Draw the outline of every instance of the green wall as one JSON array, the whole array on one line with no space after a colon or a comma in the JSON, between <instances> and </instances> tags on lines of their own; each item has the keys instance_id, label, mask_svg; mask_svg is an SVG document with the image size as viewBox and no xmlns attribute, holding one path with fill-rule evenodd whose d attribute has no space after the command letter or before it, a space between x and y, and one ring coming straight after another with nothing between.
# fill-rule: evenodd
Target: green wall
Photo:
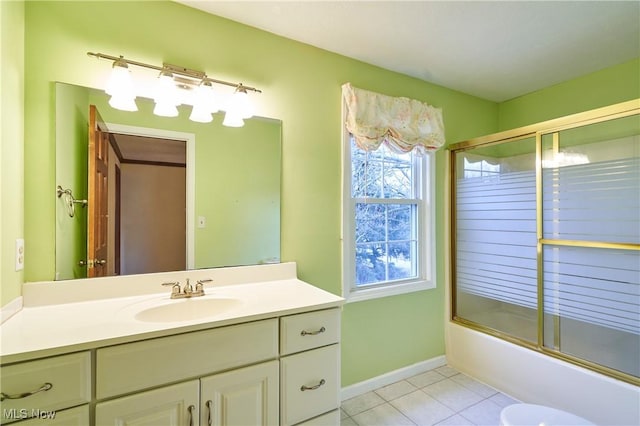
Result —
<instances>
[{"instance_id":1,"label":"green wall","mask_svg":"<svg viewBox=\"0 0 640 426\"><path fill-rule=\"evenodd\" d=\"M499 130L507 130L543 121L630 100L640 98L640 57L636 59L565 82L499 104Z\"/></svg>"},{"instance_id":2,"label":"green wall","mask_svg":"<svg viewBox=\"0 0 640 426\"><path fill-rule=\"evenodd\" d=\"M76 86L60 84L55 89L55 119L56 149L56 186L60 185L63 189L70 189L75 199L86 199L87 189L88 119L89 95L87 89ZM63 279L84 278L88 275L86 267L81 267L77 261L87 259L87 209L78 204L74 209L74 216L70 217L63 197L56 201L55 279Z\"/></svg>"},{"instance_id":3,"label":"green wall","mask_svg":"<svg viewBox=\"0 0 640 426\"><path fill-rule=\"evenodd\" d=\"M300 278L336 294L341 294L341 181L341 84L350 81L356 86L391 95L412 97L443 108L448 141L453 141L493 132L497 126L497 106L493 103L427 83L273 35L170 2L26 2L26 22L25 197L25 233L31 249L25 276L27 281L52 279L54 275L55 185L55 141L53 127L41 124L53 117L53 82L60 81L91 87L104 86L111 64L87 56L86 51L101 52L156 64L167 62L204 70L213 77L244 83L264 90L258 98L257 115L276 117L283 121L281 230L282 260L298 262ZM343 386L417 362L444 354L443 255L438 253L438 288L430 291L347 305L344 309ZM443 221L444 152L437 155L438 223ZM444 232L439 226L438 246L443 247Z\"/></svg>"},{"instance_id":4,"label":"green wall","mask_svg":"<svg viewBox=\"0 0 640 426\"><path fill-rule=\"evenodd\" d=\"M454 142L495 132L500 129L537 121L543 117L592 108L594 102L582 97L565 97L562 85L499 105L254 29L170 2L27 2L25 6L25 191L24 230L28 251L25 280L48 280L54 277L55 189L55 145L53 88L55 80L91 87L104 87L111 64L85 56L87 51L118 55L149 63L168 62L206 71L212 77L241 82L264 90L258 98L258 115L276 117L283 121L281 230L282 260L298 262L300 278L334 293L341 293L341 110L340 87L343 82L389 95L413 97L443 109L447 141ZM444 217L445 153L441 151L436 154L437 289L345 305L343 317L342 384L346 386L444 353ZM596 104L610 102L609 86L620 87L609 79L585 79L569 82L573 94L589 89L594 82L604 85L593 94ZM7 291L3 280L3 304L20 290L13 278ZM553 100L561 96L563 108L543 105L539 99ZM623 76L627 84L632 77L633 65ZM12 216L19 220L22 211L17 209ZM2 231L22 228L6 228L3 217ZM5 198L3 179L3 209Z\"/></svg>"},{"instance_id":5,"label":"green wall","mask_svg":"<svg viewBox=\"0 0 640 426\"><path fill-rule=\"evenodd\" d=\"M15 272L15 240L24 237L24 196L23 162L24 83L24 4L20 2L10 2L0 1L0 151L0 293L0 307L20 296L20 287L23 281L24 271ZM28 256L29 244L24 246Z\"/></svg>"}]
</instances>

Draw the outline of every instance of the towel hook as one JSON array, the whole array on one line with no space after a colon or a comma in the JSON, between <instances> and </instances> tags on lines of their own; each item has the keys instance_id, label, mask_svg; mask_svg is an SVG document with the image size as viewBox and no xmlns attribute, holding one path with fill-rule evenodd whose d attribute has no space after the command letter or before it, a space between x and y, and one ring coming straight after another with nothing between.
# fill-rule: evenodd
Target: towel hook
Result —
<instances>
[{"instance_id":1,"label":"towel hook","mask_svg":"<svg viewBox=\"0 0 640 426\"><path fill-rule=\"evenodd\" d=\"M64 195L64 200L68 215L73 218L75 214L75 204L80 204L85 208L87 204L87 200L81 200L75 199L72 193L72 189L63 189L59 184L56 191L58 198L62 198Z\"/></svg>"}]
</instances>

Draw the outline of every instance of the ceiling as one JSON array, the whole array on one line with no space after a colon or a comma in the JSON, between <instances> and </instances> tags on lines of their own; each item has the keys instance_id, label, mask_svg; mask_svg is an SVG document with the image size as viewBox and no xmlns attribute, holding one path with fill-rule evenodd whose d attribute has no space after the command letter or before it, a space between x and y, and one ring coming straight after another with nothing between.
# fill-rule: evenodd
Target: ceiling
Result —
<instances>
[{"instance_id":1,"label":"ceiling","mask_svg":"<svg viewBox=\"0 0 640 426\"><path fill-rule=\"evenodd\" d=\"M185 141L167 139L163 139L134 135L111 133L115 144L115 148L122 163L135 163L155 165L165 165L182 166L186 165L186 145Z\"/></svg>"},{"instance_id":2,"label":"ceiling","mask_svg":"<svg viewBox=\"0 0 640 426\"><path fill-rule=\"evenodd\" d=\"M640 1L510 1L500 2L466 1L237 1L177 0L186 5L333 52L456 90L494 101L500 102L636 58L640 56Z\"/></svg>"}]
</instances>

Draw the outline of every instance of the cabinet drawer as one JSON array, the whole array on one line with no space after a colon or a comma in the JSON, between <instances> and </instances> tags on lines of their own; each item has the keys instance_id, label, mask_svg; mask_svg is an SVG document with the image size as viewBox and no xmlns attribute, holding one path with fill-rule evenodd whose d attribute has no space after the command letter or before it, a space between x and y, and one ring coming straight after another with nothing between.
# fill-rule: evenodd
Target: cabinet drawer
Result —
<instances>
[{"instance_id":1,"label":"cabinet drawer","mask_svg":"<svg viewBox=\"0 0 640 426\"><path fill-rule=\"evenodd\" d=\"M90 424L89 411L89 406L86 405L81 406L61 411L40 412L40 416L36 418L22 422L17 425L21 426L85 426Z\"/></svg>"},{"instance_id":2,"label":"cabinet drawer","mask_svg":"<svg viewBox=\"0 0 640 426\"><path fill-rule=\"evenodd\" d=\"M339 342L340 334L340 313L339 309L324 310L289 316L281 318L280 327L281 338L280 347L281 354L285 355Z\"/></svg>"},{"instance_id":3,"label":"cabinet drawer","mask_svg":"<svg viewBox=\"0 0 640 426\"><path fill-rule=\"evenodd\" d=\"M99 399L212 373L277 357L277 319L261 321L154 339L105 348L97 350L96 393Z\"/></svg>"},{"instance_id":4,"label":"cabinet drawer","mask_svg":"<svg viewBox=\"0 0 640 426\"><path fill-rule=\"evenodd\" d=\"M281 419L283 424L292 425L338 408L339 404L339 345L337 344L281 358Z\"/></svg>"},{"instance_id":5,"label":"cabinet drawer","mask_svg":"<svg viewBox=\"0 0 640 426\"><path fill-rule=\"evenodd\" d=\"M21 363L2 367L0 375L1 379L0 384L4 399L2 403L2 423L42 415L49 411L59 410L89 402L91 397L91 360L89 351L75 354L54 357ZM8 399L5 395L17 397L44 388L47 383L51 385L50 389L41 391L15 399Z\"/></svg>"}]
</instances>

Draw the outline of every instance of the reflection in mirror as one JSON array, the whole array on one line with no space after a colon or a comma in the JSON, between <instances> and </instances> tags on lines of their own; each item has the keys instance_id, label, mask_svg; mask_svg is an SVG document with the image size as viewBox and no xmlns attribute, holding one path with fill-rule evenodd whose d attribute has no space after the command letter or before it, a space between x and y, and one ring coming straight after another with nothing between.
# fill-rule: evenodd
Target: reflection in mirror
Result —
<instances>
[{"instance_id":1,"label":"reflection in mirror","mask_svg":"<svg viewBox=\"0 0 640 426\"><path fill-rule=\"evenodd\" d=\"M255 264L280 261L280 204L281 124L279 120L257 117L247 120L243 128L222 127L222 114L216 114L212 123L197 123L188 120L190 106L181 106L179 117L167 118L153 115L153 101L138 98L139 112L125 112L112 109L102 91L56 82L56 184L70 189L77 198L91 199L88 188L88 171L89 105L95 105L108 131L108 207L103 219L109 253L97 260L88 255L88 209L77 206L75 217L69 217L63 201L56 198L56 280L93 276L156 272L185 269Z\"/></svg>"}]
</instances>

